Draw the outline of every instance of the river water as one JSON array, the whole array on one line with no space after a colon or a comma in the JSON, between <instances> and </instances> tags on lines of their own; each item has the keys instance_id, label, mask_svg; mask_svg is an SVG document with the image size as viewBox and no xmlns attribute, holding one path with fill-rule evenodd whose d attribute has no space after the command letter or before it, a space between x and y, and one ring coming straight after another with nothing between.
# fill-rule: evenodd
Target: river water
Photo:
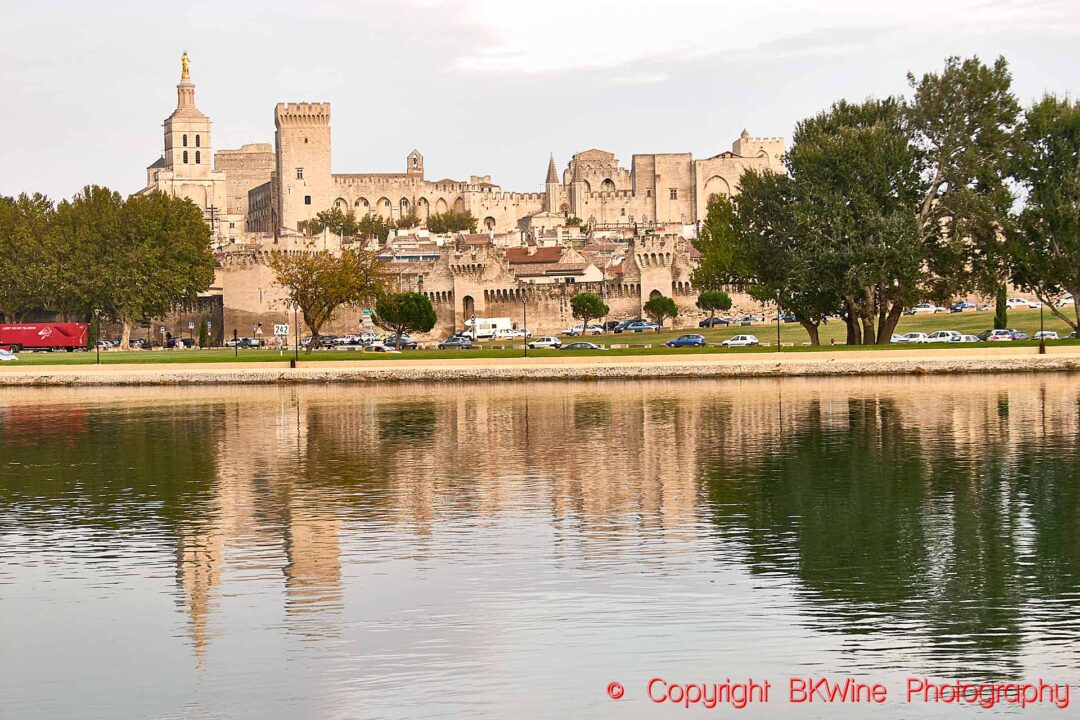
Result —
<instances>
[{"instance_id":1,"label":"river water","mask_svg":"<svg viewBox=\"0 0 1080 720\"><path fill-rule=\"evenodd\" d=\"M1069 683L1074 694L1066 711L1045 703L1025 709L1023 717L1068 717L1080 701L1080 377L1027 375L1006 377L502 384L498 385L128 389L36 389L0 391L0 718L642 718L733 716L729 706L695 712L654 698L670 685L768 679L774 686L767 705L753 704L739 716L919 718L1018 714L1005 702L990 710L904 701L909 676L953 681ZM880 682L889 692L882 705L791 704L788 678L807 676ZM607 693L615 680L626 689L618 701Z\"/></svg>"}]
</instances>

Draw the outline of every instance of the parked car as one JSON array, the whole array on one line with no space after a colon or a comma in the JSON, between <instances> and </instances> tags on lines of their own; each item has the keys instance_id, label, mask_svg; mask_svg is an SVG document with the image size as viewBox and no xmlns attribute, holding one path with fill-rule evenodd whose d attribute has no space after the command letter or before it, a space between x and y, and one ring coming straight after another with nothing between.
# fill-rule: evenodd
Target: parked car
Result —
<instances>
[{"instance_id":1,"label":"parked car","mask_svg":"<svg viewBox=\"0 0 1080 720\"><path fill-rule=\"evenodd\" d=\"M949 311L953 313L962 312L969 309L976 309L976 304L969 301L957 301L950 306Z\"/></svg>"},{"instance_id":2,"label":"parked car","mask_svg":"<svg viewBox=\"0 0 1080 720\"><path fill-rule=\"evenodd\" d=\"M953 342L955 338L961 336L962 334L954 330L940 330L927 335L925 342L931 343L944 342Z\"/></svg>"},{"instance_id":3,"label":"parked car","mask_svg":"<svg viewBox=\"0 0 1080 720\"><path fill-rule=\"evenodd\" d=\"M900 336L892 341L898 344L917 344L930 342L926 333L918 332L910 332Z\"/></svg>"},{"instance_id":4,"label":"parked car","mask_svg":"<svg viewBox=\"0 0 1080 720\"><path fill-rule=\"evenodd\" d=\"M745 315L738 318L737 321L740 326L750 326L759 319L755 315Z\"/></svg>"},{"instance_id":5,"label":"parked car","mask_svg":"<svg viewBox=\"0 0 1080 720\"><path fill-rule=\"evenodd\" d=\"M1042 303L1038 301L1029 300L1024 298L1008 298L1006 302L1006 307L1009 309L1025 309L1029 308L1033 309L1037 309L1041 307Z\"/></svg>"},{"instance_id":6,"label":"parked car","mask_svg":"<svg viewBox=\"0 0 1080 720\"><path fill-rule=\"evenodd\" d=\"M993 342L1006 341L1011 341L1015 339L1012 331L1007 329L992 329L979 334L978 337L981 341L989 341Z\"/></svg>"},{"instance_id":7,"label":"parked car","mask_svg":"<svg viewBox=\"0 0 1080 720\"><path fill-rule=\"evenodd\" d=\"M6 349L0 349L0 362L13 361L19 360L18 359L17 355Z\"/></svg>"},{"instance_id":8,"label":"parked car","mask_svg":"<svg viewBox=\"0 0 1080 720\"><path fill-rule=\"evenodd\" d=\"M686 334L670 340L664 344L668 347L674 348L687 347L705 347L706 344L704 336L697 334Z\"/></svg>"},{"instance_id":9,"label":"parked car","mask_svg":"<svg viewBox=\"0 0 1080 720\"><path fill-rule=\"evenodd\" d=\"M628 326L634 323L638 323L643 322L641 318L635 318L633 319L627 319L619 322L614 326L613 331L614 333L619 334L625 331Z\"/></svg>"},{"instance_id":10,"label":"parked car","mask_svg":"<svg viewBox=\"0 0 1080 720\"><path fill-rule=\"evenodd\" d=\"M920 303L910 308L911 314L934 314L945 311L945 308L940 307L930 303Z\"/></svg>"},{"instance_id":11,"label":"parked car","mask_svg":"<svg viewBox=\"0 0 1080 720\"><path fill-rule=\"evenodd\" d=\"M406 334L401 337L400 349L416 350L419 344ZM383 344L388 348L398 349L398 341L396 335L390 335L384 340Z\"/></svg>"},{"instance_id":12,"label":"parked car","mask_svg":"<svg viewBox=\"0 0 1080 720\"><path fill-rule=\"evenodd\" d=\"M1059 300L1056 304L1057 307L1062 307L1073 306L1075 303L1074 297L1071 295L1067 295Z\"/></svg>"},{"instance_id":13,"label":"parked car","mask_svg":"<svg viewBox=\"0 0 1080 720\"><path fill-rule=\"evenodd\" d=\"M495 339L501 340L526 339L532 336L532 332L526 329L512 328L514 329L501 329L496 331Z\"/></svg>"},{"instance_id":14,"label":"parked car","mask_svg":"<svg viewBox=\"0 0 1080 720\"><path fill-rule=\"evenodd\" d=\"M531 349L559 349L563 344L559 338L552 336L546 336L538 338L527 343L527 347Z\"/></svg>"},{"instance_id":15,"label":"parked car","mask_svg":"<svg viewBox=\"0 0 1080 720\"><path fill-rule=\"evenodd\" d=\"M1074 331L1067 335L1065 339L1076 339L1078 334Z\"/></svg>"},{"instance_id":16,"label":"parked car","mask_svg":"<svg viewBox=\"0 0 1080 720\"><path fill-rule=\"evenodd\" d=\"M718 326L728 326L733 322L732 318L727 316L716 316L718 317L705 318L697 324L701 328L710 328Z\"/></svg>"},{"instance_id":17,"label":"parked car","mask_svg":"<svg viewBox=\"0 0 1080 720\"><path fill-rule=\"evenodd\" d=\"M360 345L361 344L369 343L379 339L378 334L372 331L364 331L359 334Z\"/></svg>"},{"instance_id":18,"label":"parked car","mask_svg":"<svg viewBox=\"0 0 1080 720\"><path fill-rule=\"evenodd\" d=\"M976 343L981 341L977 336L968 334L963 334L955 337L949 342L954 343Z\"/></svg>"},{"instance_id":19,"label":"parked car","mask_svg":"<svg viewBox=\"0 0 1080 720\"><path fill-rule=\"evenodd\" d=\"M594 343L590 342L579 341L564 345L559 349L564 350L604 350L604 348Z\"/></svg>"},{"instance_id":20,"label":"parked car","mask_svg":"<svg viewBox=\"0 0 1080 720\"><path fill-rule=\"evenodd\" d=\"M784 323L793 323L798 322L794 314L786 312L780 314L780 320Z\"/></svg>"},{"instance_id":21,"label":"parked car","mask_svg":"<svg viewBox=\"0 0 1080 720\"><path fill-rule=\"evenodd\" d=\"M468 338L457 336L450 336L438 344L438 349L442 350L449 349L471 349L473 345L472 341Z\"/></svg>"},{"instance_id":22,"label":"parked car","mask_svg":"<svg viewBox=\"0 0 1080 720\"><path fill-rule=\"evenodd\" d=\"M175 337L167 340L165 347L168 349L175 349L178 343L185 348L191 348L195 346L196 342L193 338L177 338ZM243 338L242 340L247 340L247 338Z\"/></svg>"},{"instance_id":23,"label":"parked car","mask_svg":"<svg viewBox=\"0 0 1080 720\"><path fill-rule=\"evenodd\" d=\"M609 320L604 322L602 326L606 332L612 331L619 325L621 321L613 320Z\"/></svg>"},{"instance_id":24,"label":"parked car","mask_svg":"<svg viewBox=\"0 0 1080 720\"><path fill-rule=\"evenodd\" d=\"M581 324L564 329L561 334L569 336L594 335L600 335L604 333L603 327L599 325L591 324L585 329Z\"/></svg>"},{"instance_id":25,"label":"parked car","mask_svg":"<svg viewBox=\"0 0 1080 720\"><path fill-rule=\"evenodd\" d=\"M623 332L632 332L637 333L649 331L658 331L661 327L655 323L648 321L633 321L624 328Z\"/></svg>"},{"instance_id":26,"label":"parked car","mask_svg":"<svg viewBox=\"0 0 1080 720\"><path fill-rule=\"evenodd\" d=\"M745 347L756 346L760 344L756 336L747 334L748 335L737 335L729 339L722 341L721 345L725 347Z\"/></svg>"},{"instance_id":27,"label":"parked car","mask_svg":"<svg viewBox=\"0 0 1080 720\"><path fill-rule=\"evenodd\" d=\"M1060 340L1059 334L1055 331L1039 331L1034 334L1034 339L1039 340Z\"/></svg>"}]
</instances>

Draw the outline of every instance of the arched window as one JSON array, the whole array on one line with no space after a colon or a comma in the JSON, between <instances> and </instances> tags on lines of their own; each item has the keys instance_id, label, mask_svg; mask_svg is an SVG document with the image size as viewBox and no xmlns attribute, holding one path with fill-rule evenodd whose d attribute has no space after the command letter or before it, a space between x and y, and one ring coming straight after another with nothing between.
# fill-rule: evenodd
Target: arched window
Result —
<instances>
[{"instance_id":1,"label":"arched window","mask_svg":"<svg viewBox=\"0 0 1080 720\"><path fill-rule=\"evenodd\" d=\"M182 139L182 144L183 148L188 146L188 138L187 134L183 134Z\"/></svg>"},{"instance_id":2,"label":"arched window","mask_svg":"<svg viewBox=\"0 0 1080 720\"><path fill-rule=\"evenodd\" d=\"M200 148L201 144L201 139L200 135L196 134L195 139L195 146Z\"/></svg>"},{"instance_id":3,"label":"arched window","mask_svg":"<svg viewBox=\"0 0 1080 720\"><path fill-rule=\"evenodd\" d=\"M201 155L200 151L196 150L195 153L195 164L200 164L201 162Z\"/></svg>"},{"instance_id":4,"label":"arched window","mask_svg":"<svg viewBox=\"0 0 1080 720\"><path fill-rule=\"evenodd\" d=\"M188 151L184 150L186 151L183 151L183 163L186 164L188 163Z\"/></svg>"}]
</instances>

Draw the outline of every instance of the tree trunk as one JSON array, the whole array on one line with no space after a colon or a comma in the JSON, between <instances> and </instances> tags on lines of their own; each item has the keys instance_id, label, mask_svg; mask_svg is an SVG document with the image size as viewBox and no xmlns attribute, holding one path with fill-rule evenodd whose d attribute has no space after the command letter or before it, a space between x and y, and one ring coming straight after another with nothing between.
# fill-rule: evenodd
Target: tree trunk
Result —
<instances>
[{"instance_id":1,"label":"tree trunk","mask_svg":"<svg viewBox=\"0 0 1080 720\"><path fill-rule=\"evenodd\" d=\"M402 342L402 335L404 331L404 326L399 326L396 330L395 346L395 350L400 351Z\"/></svg>"},{"instance_id":2,"label":"tree trunk","mask_svg":"<svg viewBox=\"0 0 1080 720\"><path fill-rule=\"evenodd\" d=\"M121 317L122 330L119 349L122 350L130 350L131 324L130 318L124 313Z\"/></svg>"},{"instance_id":3,"label":"tree trunk","mask_svg":"<svg viewBox=\"0 0 1080 720\"><path fill-rule=\"evenodd\" d=\"M860 314L860 320L862 324L862 340L861 344L868 345L876 344L876 335L874 325L874 320L873 315L866 313Z\"/></svg>"},{"instance_id":4,"label":"tree trunk","mask_svg":"<svg viewBox=\"0 0 1080 720\"><path fill-rule=\"evenodd\" d=\"M879 344L886 344L891 343L892 336L903 312L903 304L900 302L894 302L883 322L879 327L877 340Z\"/></svg>"},{"instance_id":5,"label":"tree trunk","mask_svg":"<svg viewBox=\"0 0 1080 720\"><path fill-rule=\"evenodd\" d=\"M1007 288L1003 285L998 288L995 301L994 329L1005 329L1007 326Z\"/></svg>"},{"instance_id":6,"label":"tree trunk","mask_svg":"<svg viewBox=\"0 0 1080 720\"><path fill-rule=\"evenodd\" d=\"M811 346L820 346L819 328L817 324L807 321L799 321L808 334Z\"/></svg>"}]
</instances>

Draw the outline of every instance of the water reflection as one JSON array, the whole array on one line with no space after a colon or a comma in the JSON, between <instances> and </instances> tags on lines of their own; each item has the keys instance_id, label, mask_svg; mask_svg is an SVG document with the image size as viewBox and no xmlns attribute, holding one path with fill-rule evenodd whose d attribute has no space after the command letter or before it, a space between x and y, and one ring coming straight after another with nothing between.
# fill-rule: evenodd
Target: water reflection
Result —
<instances>
[{"instance_id":1,"label":"water reflection","mask_svg":"<svg viewBox=\"0 0 1080 720\"><path fill-rule=\"evenodd\" d=\"M497 386L131 390L29 390L0 394L0 607L5 641L0 660L0 689L36 717L62 716L78 697L49 685L64 662L47 649L54 644L93 648L108 640L122 657L153 653L162 669L136 668L156 690L129 709L133 718L147 713L340 716L343 707L360 716L500 716L523 703L545 710L625 717L651 708L624 704L618 713L601 693L610 676L641 677L671 668L725 667L779 677L812 667L893 677L906 673L985 678L1068 675L1080 665L1080 380L1062 376L1009 378L504 385ZM102 698L125 688L128 680L81 677ZM421 700L394 692L404 682L421 682L432 694ZM66 669L79 676L89 651L75 650ZM91 609L95 623L78 623L74 599ZM166 670L173 688L159 690Z\"/></svg>"}]
</instances>

